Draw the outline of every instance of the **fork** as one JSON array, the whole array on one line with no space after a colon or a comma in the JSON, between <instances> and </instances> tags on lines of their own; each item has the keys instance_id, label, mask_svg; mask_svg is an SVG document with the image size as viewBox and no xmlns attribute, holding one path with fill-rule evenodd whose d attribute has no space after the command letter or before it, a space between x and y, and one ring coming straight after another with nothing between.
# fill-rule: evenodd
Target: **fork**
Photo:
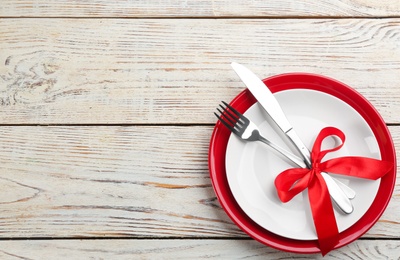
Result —
<instances>
[{"instance_id":1,"label":"fork","mask_svg":"<svg viewBox=\"0 0 400 260\"><path fill-rule=\"evenodd\" d=\"M275 144L261 135L259 130L257 126L245 116L228 104L222 100L223 107L220 103L219 107L223 110L221 111L218 107L217 109L220 114L214 113L218 120L222 123L233 133L243 140L248 141L260 141L266 144L287 158L291 161L298 166L302 168L307 168L307 167L304 161L295 155L288 151ZM342 211L348 214L352 212L352 208L350 209L345 209L339 205L343 205L336 196L332 195L335 188L330 185L339 185L341 189L339 192L343 192L347 198L352 199L355 197L355 192L351 188L339 181L326 174L322 174L330 192L332 198ZM331 182L337 182L335 184Z\"/></svg>"},{"instance_id":2,"label":"fork","mask_svg":"<svg viewBox=\"0 0 400 260\"><path fill-rule=\"evenodd\" d=\"M217 109L221 116L216 113L214 113L219 120L232 132L243 140L248 141L260 141L266 144L286 157L298 166L302 168L308 168L303 160L289 152L262 136L257 126L245 116L229 105L223 101L222 102L225 106L219 105L223 112L218 108Z\"/></svg>"}]
</instances>

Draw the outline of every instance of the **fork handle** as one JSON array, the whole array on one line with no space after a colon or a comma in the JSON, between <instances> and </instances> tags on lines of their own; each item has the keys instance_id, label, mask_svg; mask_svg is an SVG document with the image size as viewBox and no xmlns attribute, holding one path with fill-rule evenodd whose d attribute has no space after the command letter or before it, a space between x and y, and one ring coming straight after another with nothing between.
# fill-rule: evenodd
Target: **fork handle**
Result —
<instances>
[{"instance_id":1,"label":"fork handle","mask_svg":"<svg viewBox=\"0 0 400 260\"><path fill-rule=\"evenodd\" d=\"M298 166L302 168L307 168L307 166L303 160L290 152L271 142L267 139L260 135L259 138L260 141L266 144L272 148L286 157Z\"/></svg>"}]
</instances>

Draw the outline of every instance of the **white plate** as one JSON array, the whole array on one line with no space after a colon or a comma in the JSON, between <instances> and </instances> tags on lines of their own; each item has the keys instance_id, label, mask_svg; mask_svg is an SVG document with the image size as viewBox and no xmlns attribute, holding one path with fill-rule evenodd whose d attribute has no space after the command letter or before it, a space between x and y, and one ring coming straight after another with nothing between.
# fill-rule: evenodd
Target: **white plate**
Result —
<instances>
[{"instance_id":1,"label":"white plate","mask_svg":"<svg viewBox=\"0 0 400 260\"><path fill-rule=\"evenodd\" d=\"M280 236L300 240L317 240L306 190L286 203L282 203L277 196L274 184L275 177L281 172L295 166L264 144L260 142L246 142L231 134L228 142L226 154L226 170L228 182L235 199L242 209L251 219L264 228ZM288 119L310 150L315 139L321 129L328 126L336 127L343 131L346 136L345 144L340 150L326 155L324 160L335 157L348 156L360 156L381 159L377 141L367 123L351 106L339 99L323 92L303 89L292 89L278 92L274 94L282 107ZM373 202L379 188L380 180L374 181L335 174L330 175L338 179L356 191L356 198L351 201L354 206L354 212L346 216L335 208L335 215L340 233L358 221L365 213ZM259 127L262 135L268 139L297 154L295 150L270 119L258 103L253 104L244 114ZM334 139L330 138L323 143L324 149L334 146Z\"/></svg>"}]
</instances>

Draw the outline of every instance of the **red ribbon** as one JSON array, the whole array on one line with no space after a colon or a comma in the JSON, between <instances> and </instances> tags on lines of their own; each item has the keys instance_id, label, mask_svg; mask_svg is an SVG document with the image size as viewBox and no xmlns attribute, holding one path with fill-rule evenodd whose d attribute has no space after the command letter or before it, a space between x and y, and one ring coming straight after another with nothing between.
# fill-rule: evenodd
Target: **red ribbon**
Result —
<instances>
[{"instance_id":1,"label":"red ribbon","mask_svg":"<svg viewBox=\"0 0 400 260\"><path fill-rule=\"evenodd\" d=\"M336 128L332 127L328 127L321 130L315 141L311 154L312 165L311 169L297 168L288 169L279 174L275 180L275 184L279 197L282 202L288 202L299 193L308 188L308 195L319 245L322 255L324 255L333 249L339 241L339 233L334 213L332 204L326 184L320 172L326 172L374 180L382 177L393 168L393 163L364 157L342 157L320 162L327 153L339 150L343 145L345 141L345 136L343 132ZM330 136L336 136L341 140L341 144L331 149L321 151L321 146L324 139Z\"/></svg>"}]
</instances>

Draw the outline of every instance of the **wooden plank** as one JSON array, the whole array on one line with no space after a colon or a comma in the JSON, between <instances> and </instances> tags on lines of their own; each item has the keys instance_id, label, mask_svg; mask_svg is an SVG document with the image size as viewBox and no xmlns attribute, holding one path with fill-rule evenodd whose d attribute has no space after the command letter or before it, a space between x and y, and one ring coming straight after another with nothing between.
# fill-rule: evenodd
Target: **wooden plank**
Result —
<instances>
[{"instance_id":1,"label":"wooden plank","mask_svg":"<svg viewBox=\"0 0 400 260\"><path fill-rule=\"evenodd\" d=\"M383 17L394 16L398 16L400 12L400 6L397 0L378 1L368 0L357 1L357 0L342 1L338 0L328 1L318 1L304 0L300 1L286 0L273 0L269 1L257 0L245 2L239 0L199 1L189 1L171 0L167 1L151 0L121 1L92 0L86 1L77 1L73 2L65 0L61 1L53 0L33 0L29 1L19 0L3 0L0 9L0 16L5 17L111 17L261 17L278 17L287 16L316 17L320 16L351 17L374 17L379 16Z\"/></svg>"},{"instance_id":2,"label":"wooden plank","mask_svg":"<svg viewBox=\"0 0 400 260\"><path fill-rule=\"evenodd\" d=\"M196 259L242 259L246 258L257 259L269 259L273 260L288 259L341 259L345 260L362 259L398 259L400 256L400 241L396 240L391 241L383 240L358 240L344 247L330 252L324 257L318 254L297 254L279 251L263 245L253 240L152 240L59 240L37 241L0 241L1 248L0 255L2 259L12 259L16 258L23 259L79 259L112 259L116 258L121 259Z\"/></svg>"},{"instance_id":3,"label":"wooden plank","mask_svg":"<svg viewBox=\"0 0 400 260\"><path fill-rule=\"evenodd\" d=\"M400 72L400 19L299 20L295 19L273 20L238 20L142 19L1 19L0 27L0 123L5 124L177 124L215 123L215 118L212 113L220 100L230 100L245 88L228 64L235 60L248 66L262 78L288 72L305 72L321 74L337 79L353 87L373 103L388 123L400 123Z\"/></svg>"},{"instance_id":4,"label":"wooden plank","mask_svg":"<svg viewBox=\"0 0 400 260\"><path fill-rule=\"evenodd\" d=\"M108 126L101 127L93 126L55 127L33 126L1 126L0 134L0 238L67 237L177 237L199 238L220 237L247 237L227 216L218 203L210 181L207 162L209 139L213 128L204 126L180 127L170 127L134 126L130 127ZM397 177L397 183L393 197L383 216L364 237L400 238L400 217L398 213L400 206L400 177ZM400 127L391 127L397 149L400 150Z\"/></svg>"},{"instance_id":5,"label":"wooden plank","mask_svg":"<svg viewBox=\"0 0 400 260\"><path fill-rule=\"evenodd\" d=\"M218 204L209 179L207 163L207 147L211 129L202 127L60 127L0 127L1 170L0 209L2 213L0 220L1 237L99 237L108 236L179 237L186 236L193 237L243 235L228 218Z\"/></svg>"}]
</instances>

